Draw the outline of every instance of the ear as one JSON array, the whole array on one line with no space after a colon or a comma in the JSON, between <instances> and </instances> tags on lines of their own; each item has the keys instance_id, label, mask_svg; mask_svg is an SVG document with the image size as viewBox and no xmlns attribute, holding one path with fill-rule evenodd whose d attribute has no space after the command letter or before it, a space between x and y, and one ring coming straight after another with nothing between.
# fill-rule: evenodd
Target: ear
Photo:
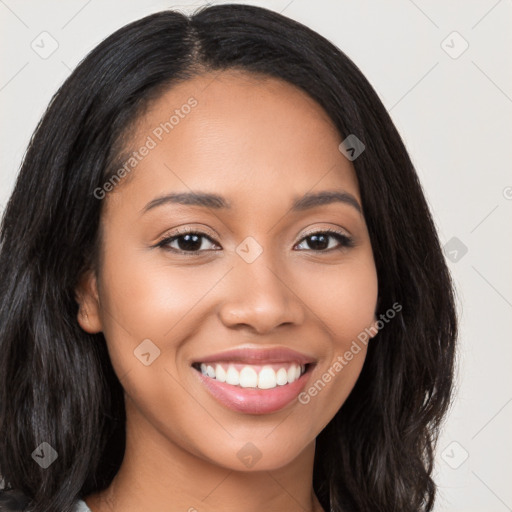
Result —
<instances>
[{"instance_id":1,"label":"ear","mask_svg":"<svg viewBox=\"0 0 512 512\"><path fill-rule=\"evenodd\" d=\"M77 318L79 324L83 330L91 334L94 334L102 331L102 325L100 311L101 311L97 283L97 279L94 271L90 270L82 275L75 291L75 297L79 307Z\"/></svg>"}]
</instances>

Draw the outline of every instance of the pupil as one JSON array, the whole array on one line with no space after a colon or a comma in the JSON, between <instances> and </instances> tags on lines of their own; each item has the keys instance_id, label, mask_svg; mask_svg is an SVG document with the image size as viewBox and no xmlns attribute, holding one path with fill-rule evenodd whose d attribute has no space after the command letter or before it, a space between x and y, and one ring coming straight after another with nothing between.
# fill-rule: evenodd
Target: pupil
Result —
<instances>
[{"instance_id":1,"label":"pupil","mask_svg":"<svg viewBox=\"0 0 512 512\"><path fill-rule=\"evenodd\" d=\"M178 239L178 244L181 250L189 251L200 248L201 244L200 236L193 234L184 235ZM193 241L190 240L193 239Z\"/></svg>"},{"instance_id":2,"label":"pupil","mask_svg":"<svg viewBox=\"0 0 512 512\"><path fill-rule=\"evenodd\" d=\"M309 238L310 241L308 243L309 247L315 250L328 247L328 237L322 234L318 235L311 235ZM319 246L318 244L320 244L320 248Z\"/></svg>"}]
</instances>

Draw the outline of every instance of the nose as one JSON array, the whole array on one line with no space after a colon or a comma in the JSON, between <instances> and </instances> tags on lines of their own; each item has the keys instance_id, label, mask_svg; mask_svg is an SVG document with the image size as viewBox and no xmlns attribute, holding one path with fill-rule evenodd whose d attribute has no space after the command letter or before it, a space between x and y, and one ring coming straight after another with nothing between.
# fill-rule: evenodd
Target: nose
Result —
<instances>
[{"instance_id":1,"label":"nose","mask_svg":"<svg viewBox=\"0 0 512 512\"><path fill-rule=\"evenodd\" d=\"M285 272L273 270L270 264L270 260L264 257L265 252L251 264L240 260L229 274L229 280L226 284L226 297L220 308L219 313L222 323L230 328L240 329L244 327L259 334L263 334L271 332L281 325L298 326L303 322L305 315L304 302L294 289L294 284Z\"/></svg>"}]
</instances>

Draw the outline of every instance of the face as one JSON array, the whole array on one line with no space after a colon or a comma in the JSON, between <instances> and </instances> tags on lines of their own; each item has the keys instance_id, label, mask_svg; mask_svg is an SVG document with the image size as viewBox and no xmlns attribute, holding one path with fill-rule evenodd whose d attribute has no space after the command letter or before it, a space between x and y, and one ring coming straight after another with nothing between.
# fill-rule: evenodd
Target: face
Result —
<instances>
[{"instance_id":1,"label":"face","mask_svg":"<svg viewBox=\"0 0 512 512\"><path fill-rule=\"evenodd\" d=\"M152 104L138 122L129 146L123 180L103 198L101 264L97 274L89 273L81 280L79 323L85 331L104 333L112 363L125 391L128 426L167 450L176 451L227 468L244 471L277 469L294 460L316 437L342 406L359 376L366 354L366 345L359 343L359 351L347 357L359 335L374 324L378 290L377 276L354 167L337 148L342 140L324 110L302 91L283 81L230 71L193 78L174 87ZM247 463L247 455L260 458L253 466Z\"/></svg>"}]
</instances>

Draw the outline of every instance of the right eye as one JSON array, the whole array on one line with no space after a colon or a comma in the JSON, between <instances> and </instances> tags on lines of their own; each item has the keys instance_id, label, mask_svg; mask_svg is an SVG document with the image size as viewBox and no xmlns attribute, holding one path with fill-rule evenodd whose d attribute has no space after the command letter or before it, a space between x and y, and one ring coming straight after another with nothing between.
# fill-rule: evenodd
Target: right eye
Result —
<instances>
[{"instance_id":1,"label":"right eye","mask_svg":"<svg viewBox=\"0 0 512 512\"><path fill-rule=\"evenodd\" d=\"M191 254L204 251L205 250L213 250L211 249L202 249L203 245L203 238L214 244L216 243L207 235L201 232L189 230L185 230L180 232L176 232L158 242L157 246L170 251L182 254ZM177 243L178 247L171 247L172 243Z\"/></svg>"}]
</instances>

